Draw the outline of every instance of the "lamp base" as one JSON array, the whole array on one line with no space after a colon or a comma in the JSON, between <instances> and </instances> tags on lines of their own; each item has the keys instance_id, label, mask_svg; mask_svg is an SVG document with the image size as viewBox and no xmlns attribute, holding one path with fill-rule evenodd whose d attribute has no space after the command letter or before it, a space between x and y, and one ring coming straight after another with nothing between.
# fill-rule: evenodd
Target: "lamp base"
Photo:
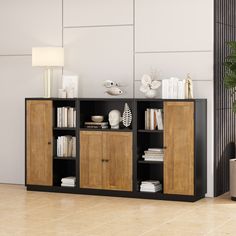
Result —
<instances>
[{"instance_id":1,"label":"lamp base","mask_svg":"<svg viewBox=\"0 0 236 236\"><path fill-rule=\"evenodd\" d=\"M44 98L50 98L51 96L51 84L52 70L51 68L47 68L45 71L44 82Z\"/></svg>"}]
</instances>

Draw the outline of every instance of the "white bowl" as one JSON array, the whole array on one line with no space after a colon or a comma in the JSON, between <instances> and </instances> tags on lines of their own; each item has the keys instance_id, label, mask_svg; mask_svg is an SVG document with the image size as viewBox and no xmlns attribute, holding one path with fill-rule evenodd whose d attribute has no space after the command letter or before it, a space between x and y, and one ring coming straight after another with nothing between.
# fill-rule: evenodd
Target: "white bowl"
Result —
<instances>
[{"instance_id":1,"label":"white bowl","mask_svg":"<svg viewBox=\"0 0 236 236\"><path fill-rule=\"evenodd\" d=\"M102 122L104 120L104 116L91 116L91 120L94 122Z\"/></svg>"}]
</instances>

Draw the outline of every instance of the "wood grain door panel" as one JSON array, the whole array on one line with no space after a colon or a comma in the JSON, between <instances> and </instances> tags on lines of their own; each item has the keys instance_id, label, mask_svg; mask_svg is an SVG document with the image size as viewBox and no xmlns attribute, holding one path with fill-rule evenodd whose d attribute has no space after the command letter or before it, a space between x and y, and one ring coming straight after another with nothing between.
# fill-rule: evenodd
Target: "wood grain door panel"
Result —
<instances>
[{"instance_id":1,"label":"wood grain door panel","mask_svg":"<svg viewBox=\"0 0 236 236\"><path fill-rule=\"evenodd\" d=\"M26 109L27 119L26 123L27 127L27 172L26 183L29 185L39 185L52 186L52 139L52 101L38 100L32 101L27 101L27 105Z\"/></svg>"},{"instance_id":2,"label":"wood grain door panel","mask_svg":"<svg viewBox=\"0 0 236 236\"><path fill-rule=\"evenodd\" d=\"M92 131L81 131L80 134L80 186L81 188L85 188L102 189L102 149L103 147L102 132Z\"/></svg>"},{"instance_id":3,"label":"wood grain door panel","mask_svg":"<svg viewBox=\"0 0 236 236\"><path fill-rule=\"evenodd\" d=\"M164 145L166 148L164 151L164 194L170 194L194 195L194 102L164 102Z\"/></svg>"},{"instance_id":4,"label":"wood grain door panel","mask_svg":"<svg viewBox=\"0 0 236 236\"><path fill-rule=\"evenodd\" d=\"M103 132L103 160L104 158L103 165L103 189L117 190L128 191L132 191L132 137L132 133L124 132Z\"/></svg>"}]
</instances>

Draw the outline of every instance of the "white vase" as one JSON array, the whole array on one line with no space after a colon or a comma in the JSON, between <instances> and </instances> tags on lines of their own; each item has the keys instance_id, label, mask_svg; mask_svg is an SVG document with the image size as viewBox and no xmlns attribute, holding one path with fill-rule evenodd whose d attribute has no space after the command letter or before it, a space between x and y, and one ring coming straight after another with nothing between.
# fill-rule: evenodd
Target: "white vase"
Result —
<instances>
[{"instance_id":1,"label":"white vase","mask_svg":"<svg viewBox=\"0 0 236 236\"><path fill-rule=\"evenodd\" d=\"M149 90L145 93L145 96L148 98L155 98L157 95L157 91L152 89L151 89Z\"/></svg>"}]
</instances>

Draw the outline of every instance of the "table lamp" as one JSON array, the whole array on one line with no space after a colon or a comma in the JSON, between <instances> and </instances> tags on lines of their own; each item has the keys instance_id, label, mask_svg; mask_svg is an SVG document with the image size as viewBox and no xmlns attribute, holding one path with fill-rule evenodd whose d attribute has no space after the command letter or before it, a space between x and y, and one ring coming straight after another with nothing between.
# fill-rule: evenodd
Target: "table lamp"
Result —
<instances>
[{"instance_id":1,"label":"table lamp","mask_svg":"<svg viewBox=\"0 0 236 236\"><path fill-rule=\"evenodd\" d=\"M56 67L63 67L64 65L64 48L60 47L36 47L32 48L32 66L35 67L44 67L45 69L44 82L44 97L46 98L50 98L51 96L51 83L53 68Z\"/></svg>"}]
</instances>

